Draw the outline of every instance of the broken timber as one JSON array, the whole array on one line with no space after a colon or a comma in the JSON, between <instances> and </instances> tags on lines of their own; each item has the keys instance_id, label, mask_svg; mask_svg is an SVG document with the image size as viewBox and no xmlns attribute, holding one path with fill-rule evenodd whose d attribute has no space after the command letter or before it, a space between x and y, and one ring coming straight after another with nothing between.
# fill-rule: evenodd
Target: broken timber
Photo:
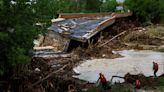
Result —
<instances>
[{"instance_id":1,"label":"broken timber","mask_svg":"<svg viewBox=\"0 0 164 92\"><path fill-rule=\"evenodd\" d=\"M126 33L126 31L124 31L115 36L113 38L106 42L98 46L99 47L101 47L107 44L116 38Z\"/></svg>"}]
</instances>

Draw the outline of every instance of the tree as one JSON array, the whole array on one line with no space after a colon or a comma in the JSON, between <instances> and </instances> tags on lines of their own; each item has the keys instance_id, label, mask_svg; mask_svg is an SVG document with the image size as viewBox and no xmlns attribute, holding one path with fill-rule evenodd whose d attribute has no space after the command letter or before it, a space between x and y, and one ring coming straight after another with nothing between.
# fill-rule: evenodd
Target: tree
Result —
<instances>
[{"instance_id":1,"label":"tree","mask_svg":"<svg viewBox=\"0 0 164 92\"><path fill-rule=\"evenodd\" d=\"M114 12L116 10L117 2L116 0L108 0L102 4L100 8L101 12Z\"/></svg>"},{"instance_id":2,"label":"tree","mask_svg":"<svg viewBox=\"0 0 164 92\"><path fill-rule=\"evenodd\" d=\"M31 4L28 4L27 1L29 0L17 0L17 2L15 2L11 0L1 0L0 15L0 43L1 41L0 47L1 51L0 52L0 74L7 74L11 73L12 68L16 66L18 64L23 64L29 62L30 62L31 57L30 59L29 51L33 46L33 40L37 32L35 26L34 28L35 19L33 18L34 14L32 11Z\"/></svg>"},{"instance_id":3,"label":"tree","mask_svg":"<svg viewBox=\"0 0 164 92\"><path fill-rule=\"evenodd\" d=\"M159 14L160 18L160 20L163 24L164 22L164 0L159 0L159 4L160 16Z\"/></svg>"},{"instance_id":4,"label":"tree","mask_svg":"<svg viewBox=\"0 0 164 92\"><path fill-rule=\"evenodd\" d=\"M127 8L131 10L138 18L141 22L155 22L161 19L163 14L163 10L162 10L164 6L163 3L164 5L164 1L162 0L125 0L125 4Z\"/></svg>"},{"instance_id":5,"label":"tree","mask_svg":"<svg viewBox=\"0 0 164 92\"><path fill-rule=\"evenodd\" d=\"M5 74L9 74L14 67L18 64L23 64L28 63L31 61L31 57L29 53L33 46L33 40L37 34L40 30L44 30L45 31L47 27L51 22L50 20L55 17L56 17L58 13L65 12L78 12L82 11L80 9L76 9L77 7L76 1L70 0L72 1L66 0L48 0L50 1L44 0L1 0L0 3L0 43L1 41L0 48L0 75ZM44 24L46 25L41 29L35 26L37 22Z\"/></svg>"},{"instance_id":6,"label":"tree","mask_svg":"<svg viewBox=\"0 0 164 92\"><path fill-rule=\"evenodd\" d=\"M102 3L100 0L86 0L86 11L91 12L99 12L100 11L100 7Z\"/></svg>"}]
</instances>

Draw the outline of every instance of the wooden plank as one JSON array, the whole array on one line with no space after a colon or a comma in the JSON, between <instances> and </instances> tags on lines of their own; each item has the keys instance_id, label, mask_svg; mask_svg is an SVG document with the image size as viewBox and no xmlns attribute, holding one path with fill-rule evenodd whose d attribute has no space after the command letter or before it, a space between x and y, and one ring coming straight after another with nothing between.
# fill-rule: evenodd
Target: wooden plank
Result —
<instances>
[{"instance_id":1,"label":"wooden plank","mask_svg":"<svg viewBox=\"0 0 164 92\"><path fill-rule=\"evenodd\" d=\"M123 17L131 16L132 15L131 11L130 13L115 13L110 12L106 13L86 13L88 14L84 13L65 13L59 14L58 18L66 18L64 19L74 18L87 17L92 17L105 16L110 16Z\"/></svg>"},{"instance_id":2,"label":"wooden plank","mask_svg":"<svg viewBox=\"0 0 164 92\"><path fill-rule=\"evenodd\" d=\"M68 13L63 14L59 14L59 17L57 18L66 18L64 19L74 18L87 17L91 17L104 16L109 16L113 13L109 12L107 13L86 13L88 14L84 13L75 13L69 14L71 13L67 14Z\"/></svg>"},{"instance_id":3,"label":"wooden plank","mask_svg":"<svg viewBox=\"0 0 164 92\"><path fill-rule=\"evenodd\" d=\"M111 16L115 16L116 18L127 17L132 15L131 11L130 13L112 13Z\"/></svg>"},{"instance_id":4,"label":"wooden plank","mask_svg":"<svg viewBox=\"0 0 164 92\"><path fill-rule=\"evenodd\" d=\"M55 48L52 46L43 46L39 47L33 47L34 50L53 50Z\"/></svg>"}]
</instances>

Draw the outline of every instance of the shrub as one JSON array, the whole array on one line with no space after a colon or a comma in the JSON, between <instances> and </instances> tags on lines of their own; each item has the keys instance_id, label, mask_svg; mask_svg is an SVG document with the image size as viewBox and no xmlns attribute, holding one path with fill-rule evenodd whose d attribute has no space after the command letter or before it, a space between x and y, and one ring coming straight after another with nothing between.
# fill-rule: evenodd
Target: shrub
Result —
<instances>
[{"instance_id":1,"label":"shrub","mask_svg":"<svg viewBox=\"0 0 164 92\"><path fill-rule=\"evenodd\" d=\"M138 19L142 22L151 22L149 23L153 22L157 22L164 17L163 14L164 16L164 0L125 0L124 5L125 3L126 8L131 10Z\"/></svg>"}]
</instances>

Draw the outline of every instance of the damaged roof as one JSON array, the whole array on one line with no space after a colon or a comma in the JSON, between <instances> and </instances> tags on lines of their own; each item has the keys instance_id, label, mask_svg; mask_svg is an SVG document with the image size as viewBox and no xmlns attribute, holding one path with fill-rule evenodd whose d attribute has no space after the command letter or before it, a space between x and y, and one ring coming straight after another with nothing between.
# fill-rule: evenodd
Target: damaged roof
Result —
<instances>
[{"instance_id":1,"label":"damaged roof","mask_svg":"<svg viewBox=\"0 0 164 92\"><path fill-rule=\"evenodd\" d=\"M105 28L113 24L114 23L116 18L125 17L131 16L133 14L131 13L91 13L89 14L60 14L58 18L51 21L53 22L52 25L47 29L54 31L54 32L59 34L70 39L73 39L78 41L85 42L93 36Z\"/></svg>"}]
</instances>

